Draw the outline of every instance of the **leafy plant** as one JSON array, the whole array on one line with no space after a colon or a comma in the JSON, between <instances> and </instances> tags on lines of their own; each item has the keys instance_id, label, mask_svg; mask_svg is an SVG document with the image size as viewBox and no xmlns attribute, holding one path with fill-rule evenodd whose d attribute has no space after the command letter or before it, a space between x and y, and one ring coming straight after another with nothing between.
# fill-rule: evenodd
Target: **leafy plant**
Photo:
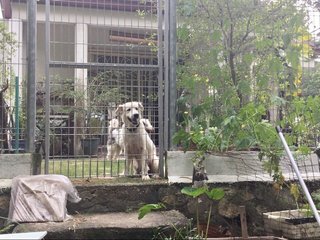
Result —
<instances>
[{"instance_id":1,"label":"leafy plant","mask_svg":"<svg viewBox=\"0 0 320 240\"><path fill-rule=\"evenodd\" d=\"M153 239L180 239L182 240L186 239L186 236L190 236L191 233L193 236L193 230L191 226L184 228L177 228L177 227L173 225L172 227L175 229L175 236L172 238L171 237L169 238L160 231L156 233ZM156 211L161 209L165 209L166 208L164 204L160 203L156 203L158 204L146 204L139 208L138 213L138 218L139 220L145 217L145 215L146 215L152 211Z\"/></svg>"},{"instance_id":2,"label":"leafy plant","mask_svg":"<svg viewBox=\"0 0 320 240\"><path fill-rule=\"evenodd\" d=\"M0 85L1 87L7 83L5 82L9 79L14 81L14 76L18 73L14 73L14 72L11 65L13 56L15 55L17 47L17 42L15 34L9 31L7 26L4 22L0 22L0 48L1 58L0 62L1 64L0 69L0 73L2 77L0 81ZM12 97L9 93L8 98Z\"/></svg>"},{"instance_id":3,"label":"leafy plant","mask_svg":"<svg viewBox=\"0 0 320 240\"><path fill-rule=\"evenodd\" d=\"M215 188L209 189L207 185L204 185L204 186L196 188L192 187L184 187L181 191L181 193L194 198L196 199L196 217L198 234L201 236L203 234L200 232L199 211L199 201L201 196L205 195L211 200L208 214L207 219L206 231L204 236L206 240L207 238L208 232L210 224L213 201L217 201L222 199L224 197L225 193L223 189L219 188Z\"/></svg>"},{"instance_id":4,"label":"leafy plant","mask_svg":"<svg viewBox=\"0 0 320 240\"><path fill-rule=\"evenodd\" d=\"M138 212L139 214L138 213L138 218L139 220L143 218L144 216L152 211L153 211L165 208L165 205L161 203L157 203L159 204L149 204L143 205L143 206L139 208Z\"/></svg>"},{"instance_id":5,"label":"leafy plant","mask_svg":"<svg viewBox=\"0 0 320 240\"><path fill-rule=\"evenodd\" d=\"M302 97L296 97L282 106L283 112L285 115L284 119L281 121L283 126L290 126L290 134L288 134L286 138L289 145L293 145L296 146L297 150L304 154L310 153L312 147L317 147L317 139L320 134L320 109L319 111L320 97L318 96L309 96L304 98Z\"/></svg>"},{"instance_id":6,"label":"leafy plant","mask_svg":"<svg viewBox=\"0 0 320 240\"><path fill-rule=\"evenodd\" d=\"M181 193L196 199L196 203L197 205L196 209L197 229L197 236L203 238L201 237L206 237L204 238L207 239L208 232L210 224L212 209L214 201L218 201L222 199L224 197L225 193L223 189L221 188L215 188L209 189L207 185L205 185L201 187L185 187L181 189ZM200 227L199 218L199 204L198 204L201 196L206 196L211 200L208 214L207 219L207 223L205 235L203 236L202 235ZM139 208L138 213L138 219L142 219L147 214L151 212L152 211L156 211L160 209L166 209L165 205L161 203L156 203L158 204L146 204ZM191 233L194 234L190 229L187 233L182 233L184 232L180 229L176 229L177 233L178 233L179 239L185 239L184 235L186 234L189 238Z\"/></svg>"},{"instance_id":7,"label":"leafy plant","mask_svg":"<svg viewBox=\"0 0 320 240\"><path fill-rule=\"evenodd\" d=\"M174 136L174 143L182 146L184 151L190 150L190 146L193 145L194 149L200 154L216 152L225 152L231 150L259 150L259 159L262 161L265 157L269 160L264 164L265 168L269 174L274 174L279 172L279 164L280 158L283 154L282 146L279 138L272 124L267 121L261 120L261 117L267 110L261 105L250 103L240 109L239 113L236 113L227 117L219 124L213 126L207 127L208 123L199 121L199 118L196 118L191 121L190 130L180 129Z\"/></svg>"},{"instance_id":8,"label":"leafy plant","mask_svg":"<svg viewBox=\"0 0 320 240\"><path fill-rule=\"evenodd\" d=\"M177 103L178 107L178 129L174 137L174 143L180 146L185 150L195 150L201 152L224 152L230 150L260 150L259 156L260 160L267 158L264 166L268 173L272 174L276 181L281 181L281 173L279 169L279 162L282 152L281 144L274 128L278 124L285 128L289 125L292 130L292 134L285 134L290 146L296 145L300 153L307 154L311 152L310 147L315 145L319 130L319 109L315 109L319 104L317 97L302 98L302 73L301 58L311 58L312 52L304 40L310 38L306 25L305 18L306 14L302 7L297 7L293 1L231 1L187 0L178 2L178 16L182 19L177 30L180 62L177 72L179 95Z\"/></svg>"}]
</instances>

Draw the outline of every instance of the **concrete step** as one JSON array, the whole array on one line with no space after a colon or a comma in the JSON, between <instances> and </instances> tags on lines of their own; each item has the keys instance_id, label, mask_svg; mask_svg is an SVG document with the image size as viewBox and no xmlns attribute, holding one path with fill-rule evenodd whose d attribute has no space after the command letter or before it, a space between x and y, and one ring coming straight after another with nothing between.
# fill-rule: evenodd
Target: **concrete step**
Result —
<instances>
[{"instance_id":1,"label":"concrete step","mask_svg":"<svg viewBox=\"0 0 320 240\"><path fill-rule=\"evenodd\" d=\"M126 213L122 212L112 213L86 214L80 214L72 216L72 218L66 221L62 222L30 223L21 223L15 227L14 232L15 233L41 231L47 231L46 240L53 239L117 239L152 239L158 231L167 236L173 236L177 229L189 226L189 220L181 213L175 210L171 210L169 211L159 211L150 213L140 220L138 220L138 212L134 212Z\"/></svg>"}]
</instances>

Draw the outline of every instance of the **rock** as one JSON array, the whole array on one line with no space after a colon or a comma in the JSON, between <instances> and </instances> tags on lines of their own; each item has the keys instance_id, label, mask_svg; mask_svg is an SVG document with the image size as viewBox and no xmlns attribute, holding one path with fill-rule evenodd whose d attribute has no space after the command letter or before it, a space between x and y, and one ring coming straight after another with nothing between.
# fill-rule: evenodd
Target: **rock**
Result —
<instances>
[{"instance_id":1,"label":"rock","mask_svg":"<svg viewBox=\"0 0 320 240\"><path fill-rule=\"evenodd\" d=\"M10 203L10 197L7 195L0 195L0 216L4 218L0 218L0 227L4 225L6 221L6 219L3 219L8 216L9 209Z\"/></svg>"},{"instance_id":2,"label":"rock","mask_svg":"<svg viewBox=\"0 0 320 240\"><path fill-rule=\"evenodd\" d=\"M231 219L237 217L239 214L239 210L238 212L239 207L236 205L230 202L229 203L227 199L223 199L219 202L218 206L218 210L219 214L223 216Z\"/></svg>"}]
</instances>

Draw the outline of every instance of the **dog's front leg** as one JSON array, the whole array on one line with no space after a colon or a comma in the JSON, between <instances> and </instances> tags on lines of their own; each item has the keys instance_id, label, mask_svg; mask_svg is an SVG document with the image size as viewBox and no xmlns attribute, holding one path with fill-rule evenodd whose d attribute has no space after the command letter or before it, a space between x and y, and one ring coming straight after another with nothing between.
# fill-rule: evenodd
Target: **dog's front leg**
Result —
<instances>
[{"instance_id":1,"label":"dog's front leg","mask_svg":"<svg viewBox=\"0 0 320 240\"><path fill-rule=\"evenodd\" d=\"M124 149L125 163L125 176L128 176L129 174L132 162L132 160L129 155L127 151L126 145L125 147L124 145Z\"/></svg>"},{"instance_id":2,"label":"dog's front leg","mask_svg":"<svg viewBox=\"0 0 320 240\"><path fill-rule=\"evenodd\" d=\"M146 180L150 179L150 178L148 174L148 166L147 157L147 153L146 150L142 156L142 157L141 161L142 159L141 165L142 163L141 170L141 174L142 180Z\"/></svg>"},{"instance_id":3,"label":"dog's front leg","mask_svg":"<svg viewBox=\"0 0 320 240\"><path fill-rule=\"evenodd\" d=\"M132 172L133 159L131 158L126 158L126 165L125 172L125 176L128 176L132 174L131 172Z\"/></svg>"},{"instance_id":4,"label":"dog's front leg","mask_svg":"<svg viewBox=\"0 0 320 240\"><path fill-rule=\"evenodd\" d=\"M150 178L148 174L149 173L142 173L141 178L142 176L142 180L149 180Z\"/></svg>"}]
</instances>

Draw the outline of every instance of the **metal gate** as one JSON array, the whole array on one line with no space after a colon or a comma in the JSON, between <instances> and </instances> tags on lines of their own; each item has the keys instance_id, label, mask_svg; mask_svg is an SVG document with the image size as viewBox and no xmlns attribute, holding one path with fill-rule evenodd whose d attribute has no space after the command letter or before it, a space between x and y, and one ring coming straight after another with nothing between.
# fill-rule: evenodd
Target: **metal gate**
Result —
<instances>
[{"instance_id":1,"label":"metal gate","mask_svg":"<svg viewBox=\"0 0 320 240\"><path fill-rule=\"evenodd\" d=\"M140 101L144 107L143 117L149 120L155 130L149 133L152 140L157 147L157 154L162 156L163 120L159 107L164 101L162 92L163 78L163 68L157 59L162 59L163 46L162 41L162 13L162 1L45 1L45 22L37 27L45 29L45 43L44 50L47 55L44 67L46 75L43 85L44 93L51 92L41 101L42 106L37 106L37 123L46 123L37 125L46 127L40 131L46 133L42 139L42 145L36 150L43 151L46 161L46 172L62 174L72 177L95 177L118 176L123 174L126 163L122 151L117 159L108 159L107 146L111 136L109 122L117 117L115 111L120 104L131 101Z\"/></svg>"}]
</instances>

